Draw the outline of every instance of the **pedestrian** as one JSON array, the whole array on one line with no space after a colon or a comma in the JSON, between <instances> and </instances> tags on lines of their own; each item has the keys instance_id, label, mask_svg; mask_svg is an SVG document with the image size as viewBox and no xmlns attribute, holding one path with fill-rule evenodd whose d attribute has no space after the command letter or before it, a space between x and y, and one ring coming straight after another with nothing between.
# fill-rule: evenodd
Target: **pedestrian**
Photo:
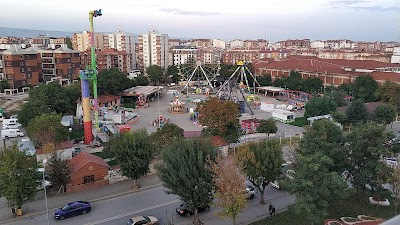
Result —
<instances>
[{"instance_id":1,"label":"pedestrian","mask_svg":"<svg viewBox=\"0 0 400 225\"><path fill-rule=\"evenodd\" d=\"M270 203L269 208L269 216L272 217L272 210L273 208L272 203Z\"/></svg>"},{"instance_id":2,"label":"pedestrian","mask_svg":"<svg viewBox=\"0 0 400 225\"><path fill-rule=\"evenodd\" d=\"M275 216L275 208L276 207L272 206L272 216Z\"/></svg>"}]
</instances>

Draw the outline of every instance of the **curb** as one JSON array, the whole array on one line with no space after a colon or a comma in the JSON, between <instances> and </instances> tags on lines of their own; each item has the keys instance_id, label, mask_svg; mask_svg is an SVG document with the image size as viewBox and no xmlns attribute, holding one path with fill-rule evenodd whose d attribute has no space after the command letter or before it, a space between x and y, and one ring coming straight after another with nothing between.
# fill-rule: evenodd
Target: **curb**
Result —
<instances>
[{"instance_id":1,"label":"curb","mask_svg":"<svg viewBox=\"0 0 400 225\"><path fill-rule=\"evenodd\" d=\"M160 184L151 185L146 187L141 188L138 190L132 190L107 196L93 199L92 199L88 201L94 203L96 202L100 202L106 200L112 199L118 197L127 195L144 191L156 188L162 186L161 182ZM0 221L0 224L6 224L11 222L15 222L22 219L35 217L41 215L43 215L47 213L47 211L39 211L41 212L28 213L22 216L6 220L2 221ZM53 208L48 210L49 212L57 210L59 208Z\"/></svg>"}]
</instances>

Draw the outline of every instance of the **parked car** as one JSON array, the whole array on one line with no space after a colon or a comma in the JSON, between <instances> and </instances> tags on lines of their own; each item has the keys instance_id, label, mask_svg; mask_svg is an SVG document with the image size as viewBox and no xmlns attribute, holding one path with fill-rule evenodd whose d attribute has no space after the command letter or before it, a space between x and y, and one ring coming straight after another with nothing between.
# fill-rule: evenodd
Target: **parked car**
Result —
<instances>
[{"instance_id":1,"label":"parked car","mask_svg":"<svg viewBox=\"0 0 400 225\"><path fill-rule=\"evenodd\" d=\"M194 212L189 210L187 205L186 203L182 203L177 209L176 207L176 211L180 216L184 216L188 217L194 214ZM199 213L211 210L209 205L206 205L198 207L198 213Z\"/></svg>"},{"instance_id":2,"label":"parked car","mask_svg":"<svg viewBox=\"0 0 400 225\"><path fill-rule=\"evenodd\" d=\"M6 130L1 130L1 138L5 138L6 139L11 138L22 137L26 135L21 131L18 129L4 129Z\"/></svg>"},{"instance_id":3,"label":"parked car","mask_svg":"<svg viewBox=\"0 0 400 225\"><path fill-rule=\"evenodd\" d=\"M9 123L7 124L3 124L3 129L17 129L21 127L21 124L17 123Z\"/></svg>"},{"instance_id":4,"label":"parked car","mask_svg":"<svg viewBox=\"0 0 400 225\"><path fill-rule=\"evenodd\" d=\"M126 225L158 225L159 223L158 219L156 217L150 216L137 216L132 218L127 221Z\"/></svg>"},{"instance_id":5,"label":"parked car","mask_svg":"<svg viewBox=\"0 0 400 225\"><path fill-rule=\"evenodd\" d=\"M67 204L61 208L56 210L55 213L54 218L60 220L71 217L83 214L83 215L86 214L91 211L91 206L89 202L87 201L76 201Z\"/></svg>"},{"instance_id":6,"label":"parked car","mask_svg":"<svg viewBox=\"0 0 400 225\"><path fill-rule=\"evenodd\" d=\"M246 199L253 199L255 196L256 192L254 187L252 186L246 186Z\"/></svg>"},{"instance_id":7,"label":"parked car","mask_svg":"<svg viewBox=\"0 0 400 225\"><path fill-rule=\"evenodd\" d=\"M285 179L289 180L293 180L294 178L295 171L293 170L286 170L284 174L284 176L279 179L274 181L275 182L270 182L269 185L279 190L283 190L282 183L281 181Z\"/></svg>"}]
</instances>

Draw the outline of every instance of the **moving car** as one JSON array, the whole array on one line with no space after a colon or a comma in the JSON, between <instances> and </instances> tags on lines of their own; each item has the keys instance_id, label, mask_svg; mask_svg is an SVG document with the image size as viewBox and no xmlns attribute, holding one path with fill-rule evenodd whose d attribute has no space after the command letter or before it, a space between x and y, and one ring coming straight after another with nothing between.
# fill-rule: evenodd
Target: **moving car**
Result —
<instances>
[{"instance_id":1,"label":"moving car","mask_svg":"<svg viewBox=\"0 0 400 225\"><path fill-rule=\"evenodd\" d=\"M176 210L176 211L180 216L184 216L188 217L194 214L194 212L189 210L187 205L186 203L182 203ZM210 206L208 205L204 205L206 206L202 206L198 207L198 213L205 212L203 211L208 211L210 210Z\"/></svg>"},{"instance_id":2,"label":"moving car","mask_svg":"<svg viewBox=\"0 0 400 225\"><path fill-rule=\"evenodd\" d=\"M83 214L83 215L86 214L91 211L91 206L89 202L87 201L76 201L67 204L61 208L56 210L55 213L54 218L60 220L71 217Z\"/></svg>"},{"instance_id":3,"label":"moving car","mask_svg":"<svg viewBox=\"0 0 400 225\"><path fill-rule=\"evenodd\" d=\"M158 219L152 216L137 216L132 218L127 221L126 225L158 225L159 223Z\"/></svg>"}]
</instances>

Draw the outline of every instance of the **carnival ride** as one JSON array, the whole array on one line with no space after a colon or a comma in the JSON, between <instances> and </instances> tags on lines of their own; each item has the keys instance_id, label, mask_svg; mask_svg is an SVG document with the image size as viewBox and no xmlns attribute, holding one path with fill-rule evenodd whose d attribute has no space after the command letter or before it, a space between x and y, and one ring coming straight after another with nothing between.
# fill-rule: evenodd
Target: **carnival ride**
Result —
<instances>
[{"instance_id":1,"label":"carnival ride","mask_svg":"<svg viewBox=\"0 0 400 225\"><path fill-rule=\"evenodd\" d=\"M95 124L96 130L99 130L98 109L97 83L97 71L95 50L94 41L94 35L93 18L96 17L102 16L101 8L98 10L93 10L89 12L90 31L91 61L91 65L88 65L86 69L79 71L80 75L81 82L82 98L83 118L84 128L84 143L89 144L93 141L92 126L91 114L90 107L90 98L89 81L93 81L93 94L94 102L93 100L94 110Z\"/></svg>"},{"instance_id":2,"label":"carnival ride","mask_svg":"<svg viewBox=\"0 0 400 225\"><path fill-rule=\"evenodd\" d=\"M236 70L233 73L220 87L216 94L220 99L232 101L239 104L241 113L244 113L246 105L248 107L251 114L254 115L254 113L247 99L244 94L243 90L247 90L251 94L251 84L249 83L248 74L252 78L254 90L256 85L260 86L255 77L248 68L247 65L248 63L242 61L238 61Z\"/></svg>"},{"instance_id":3,"label":"carnival ride","mask_svg":"<svg viewBox=\"0 0 400 225\"><path fill-rule=\"evenodd\" d=\"M213 82L217 79L215 78L220 75L219 72L221 68L219 60L216 65L209 65L203 64L201 61L189 60L186 64L178 65L178 75L186 82L185 87L188 94L189 92L189 86L193 85L199 88L208 87L212 90L214 90Z\"/></svg>"},{"instance_id":4,"label":"carnival ride","mask_svg":"<svg viewBox=\"0 0 400 225\"><path fill-rule=\"evenodd\" d=\"M175 96L174 98L175 98L170 104L170 108L169 112L173 114L179 114L187 112L187 109L185 107L185 103L179 100L179 96Z\"/></svg>"}]
</instances>

